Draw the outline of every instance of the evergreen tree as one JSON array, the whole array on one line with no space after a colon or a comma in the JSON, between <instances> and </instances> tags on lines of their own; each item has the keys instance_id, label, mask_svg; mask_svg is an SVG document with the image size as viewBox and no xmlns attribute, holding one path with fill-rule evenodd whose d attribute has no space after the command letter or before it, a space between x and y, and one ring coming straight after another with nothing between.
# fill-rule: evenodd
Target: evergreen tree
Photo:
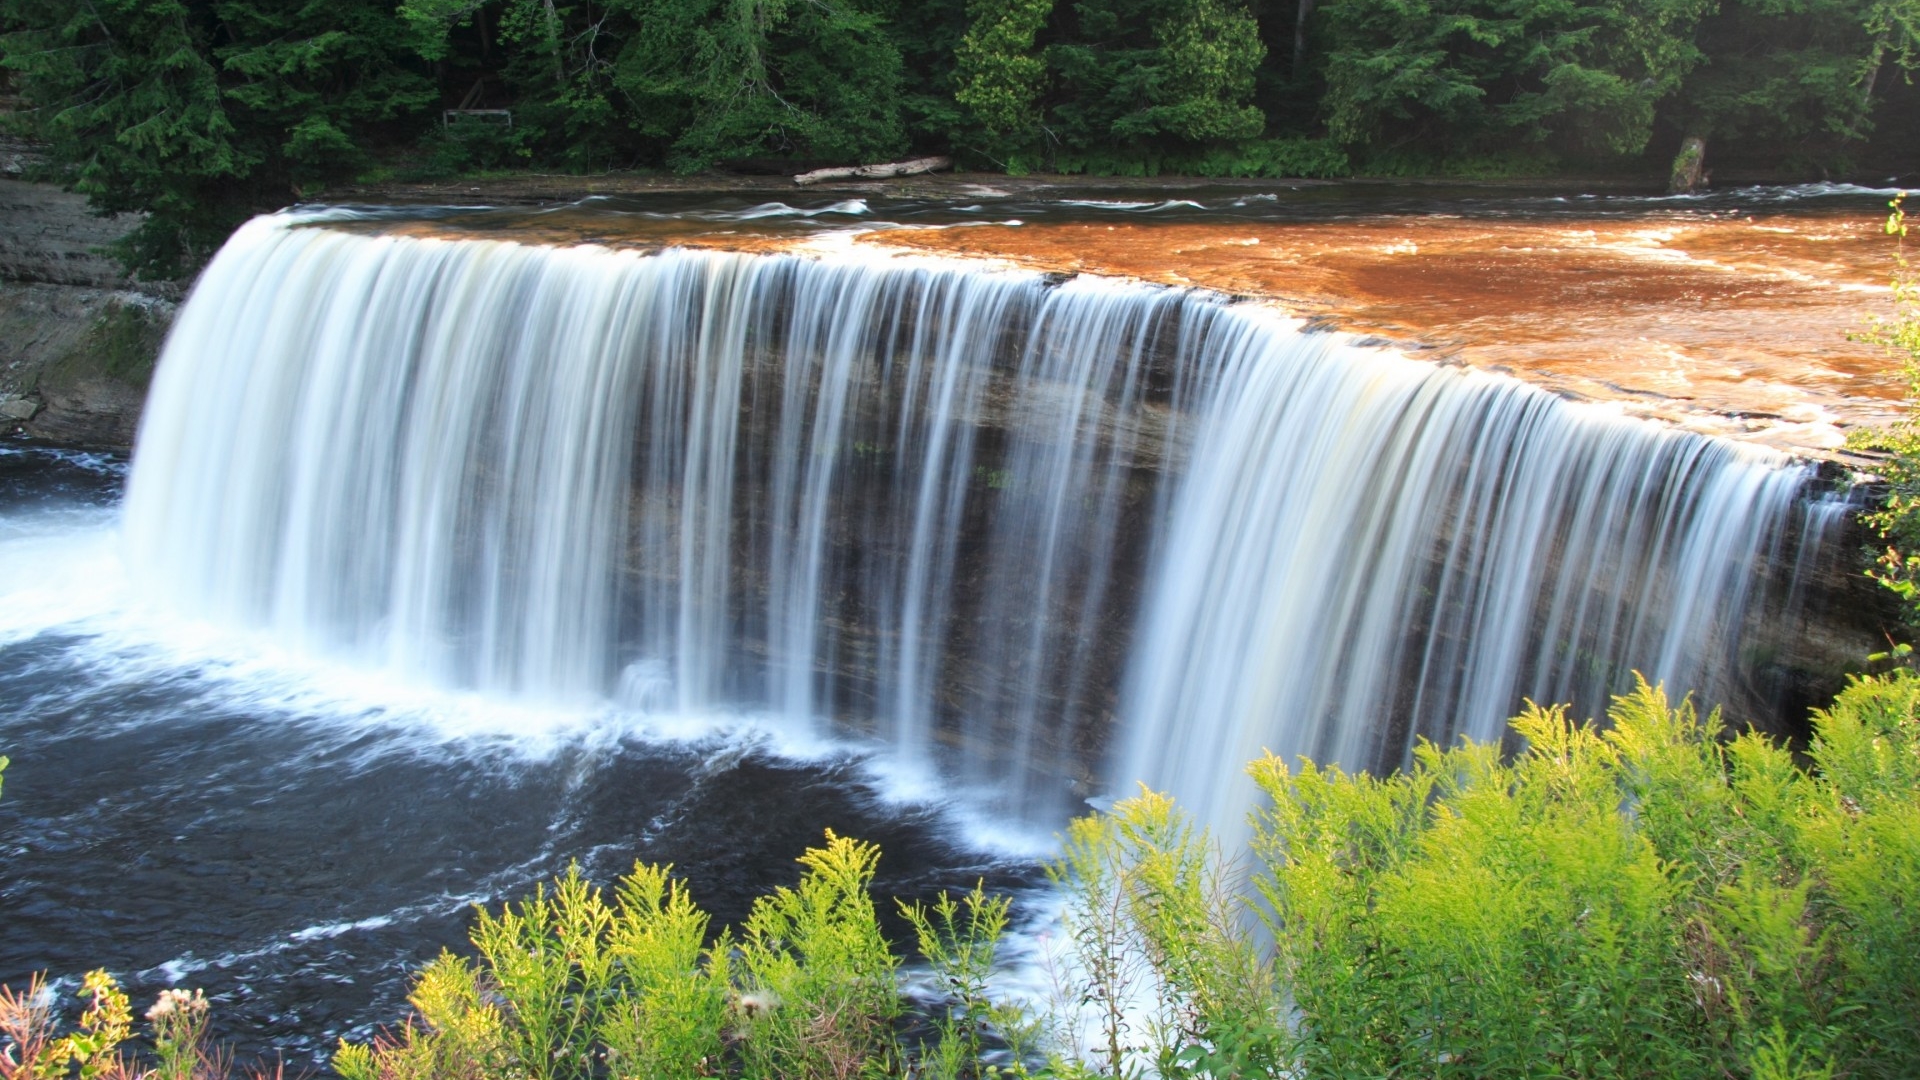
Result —
<instances>
[{"instance_id":1,"label":"evergreen tree","mask_svg":"<svg viewBox=\"0 0 1920 1080\"><path fill-rule=\"evenodd\" d=\"M132 269L164 277L195 267L253 210L281 206L309 186L352 174L379 125L418 109L434 96L412 53L416 36L377 0L311 0L295 7L240 0L98 0L80 5L58 0L0 0L0 64L10 71L26 108L11 119L24 134L41 141L69 184L101 212L144 212L148 218L125 240L121 254Z\"/></svg>"},{"instance_id":2,"label":"evergreen tree","mask_svg":"<svg viewBox=\"0 0 1920 1080\"><path fill-rule=\"evenodd\" d=\"M1690 77L1670 112L1681 133L1720 146L1735 142L1747 157L1769 157L1776 166L1793 159L1815 164L1836 162L1846 144L1862 142L1872 131L1872 111L1893 81L1907 78L1920 52L1920 0L1726 0L1718 13L1704 22L1698 39L1707 61Z\"/></svg>"},{"instance_id":3,"label":"evergreen tree","mask_svg":"<svg viewBox=\"0 0 1920 1080\"><path fill-rule=\"evenodd\" d=\"M844 0L625 0L640 26L615 63L613 81L630 100L643 133L671 142L669 160L680 170L695 170L719 161L765 154L839 160L875 160L897 155L905 150L905 132L900 110L901 58L877 14Z\"/></svg>"},{"instance_id":4,"label":"evergreen tree","mask_svg":"<svg viewBox=\"0 0 1920 1080\"><path fill-rule=\"evenodd\" d=\"M1072 5L1073 25L1047 53L1060 95L1052 111L1059 139L1071 150L1138 154L1158 146L1250 138L1260 133L1265 117L1252 102L1256 72L1266 53L1253 16L1236 0L1080 0Z\"/></svg>"},{"instance_id":5,"label":"evergreen tree","mask_svg":"<svg viewBox=\"0 0 1920 1080\"><path fill-rule=\"evenodd\" d=\"M248 174L258 163L239 147L208 47L208 26L181 0L106 0L84 5L58 0L0 0L0 12L11 31L0 39L0 62L11 72L26 109L12 119L25 134L45 142L49 157L67 167L67 180L101 212L147 212L153 216L129 238L128 261L142 272L165 275L198 261L222 239L233 221L217 194Z\"/></svg>"},{"instance_id":6,"label":"evergreen tree","mask_svg":"<svg viewBox=\"0 0 1920 1080\"><path fill-rule=\"evenodd\" d=\"M421 59L423 43L417 31L380 0L310 0L289 4L244 0L217 0L212 9L225 38L213 51L222 72L223 93L240 139L263 167L260 181L269 188L283 181L293 196L363 170L382 126L403 118L423 117L440 97Z\"/></svg>"},{"instance_id":7,"label":"evergreen tree","mask_svg":"<svg viewBox=\"0 0 1920 1080\"><path fill-rule=\"evenodd\" d=\"M1351 146L1423 144L1452 151L1481 151L1520 143L1577 154L1631 154L1643 148L1651 134L1655 104L1674 91L1700 56L1693 44L1694 29L1716 0L1330 0L1319 10L1329 42L1323 110L1331 136Z\"/></svg>"},{"instance_id":8,"label":"evergreen tree","mask_svg":"<svg viewBox=\"0 0 1920 1080\"><path fill-rule=\"evenodd\" d=\"M973 142L971 113L956 96L963 79L957 70L956 54L970 26L970 6L967 0L869 0L869 8L885 22L885 32L900 53L902 79L898 102L908 140L915 149L930 152L949 152ZM1053 0L1023 0L1050 8Z\"/></svg>"}]
</instances>

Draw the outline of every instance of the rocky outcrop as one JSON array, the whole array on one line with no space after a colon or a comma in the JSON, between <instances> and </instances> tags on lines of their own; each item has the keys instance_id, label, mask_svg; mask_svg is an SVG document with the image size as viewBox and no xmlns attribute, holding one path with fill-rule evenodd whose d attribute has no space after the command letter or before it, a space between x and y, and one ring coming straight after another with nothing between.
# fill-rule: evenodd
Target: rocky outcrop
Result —
<instances>
[{"instance_id":1,"label":"rocky outcrop","mask_svg":"<svg viewBox=\"0 0 1920 1080\"><path fill-rule=\"evenodd\" d=\"M100 217L90 212L84 198L47 185L0 178L0 432L61 445L125 449L132 444L153 367L174 312L180 287L172 282L150 283L130 279L106 249L132 226L128 217Z\"/></svg>"},{"instance_id":2,"label":"rocky outcrop","mask_svg":"<svg viewBox=\"0 0 1920 1080\"><path fill-rule=\"evenodd\" d=\"M49 185L6 179L0 181L0 280L114 289L125 287L129 280L117 261L105 250L129 231L135 220L125 215L103 217L91 213L85 198Z\"/></svg>"}]
</instances>

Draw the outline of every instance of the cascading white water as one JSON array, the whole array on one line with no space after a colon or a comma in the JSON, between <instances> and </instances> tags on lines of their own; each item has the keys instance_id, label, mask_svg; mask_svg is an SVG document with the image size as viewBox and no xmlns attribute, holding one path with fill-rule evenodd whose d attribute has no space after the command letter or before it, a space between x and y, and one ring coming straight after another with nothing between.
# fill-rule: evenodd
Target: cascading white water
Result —
<instances>
[{"instance_id":1,"label":"cascading white water","mask_svg":"<svg viewBox=\"0 0 1920 1080\"><path fill-rule=\"evenodd\" d=\"M1262 747L1370 766L1400 760L1413 734L1493 736L1524 694L1596 708L1632 669L1710 694L1725 682L1756 563L1785 525L1807 474L1775 456L1567 405L1509 380L1421 364L1300 328L1269 309L1169 289L981 269L924 259L631 252L357 234L281 215L244 226L209 267L176 324L154 383L129 485L125 529L136 574L177 608L432 682L545 700L615 699L649 711L764 710L881 737L898 755L1037 815L1055 815L1090 783L1148 780L1231 831L1249 798L1233 778Z\"/></svg>"},{"instance_id":2,"label":"cascading white water","mask_svg":"<svg viewBox=\"0 0 1920 1080\"><path fill-rule=\"evenodd\" d=\"M1198 421L1203 433L1177 500L1132 667L1128 726L1117 775L1177 792L1232 845L1254 793L1241 770L1265 750L1358 766L1403 760L1415 738L1498 740L1524 700L1575 703L1591 716L1634 670L1715 702L1727 687L1750 584L1806 478L1772 454L1572 406L1511 381L1434 371L1359 352L1302 363L1269 339L1245 349Z\"/></svg>"}]
</instances>

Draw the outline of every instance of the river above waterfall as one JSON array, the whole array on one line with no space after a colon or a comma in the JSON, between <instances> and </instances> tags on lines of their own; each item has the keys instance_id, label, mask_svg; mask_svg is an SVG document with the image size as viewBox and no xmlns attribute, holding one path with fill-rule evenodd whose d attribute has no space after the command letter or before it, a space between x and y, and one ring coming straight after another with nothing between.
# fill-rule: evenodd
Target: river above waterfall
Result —
<instances>
[{"instance_id":1,"label":"river above waterfall","mask_svg":"<svg viewBox=\"0 0 1920 1080\"><path fill-rule=\"evenodd\" d=\"M338 1036L401 1018L407 972L462 937L472 903L500 903L576 860L602 881L642 859L674 863L719 921L730 922L826 828L883 844L883 892L1034 883L1036 859L1067 815L1145 778L1230 832L1248 809L1238 769L1263 747L1383 769L1421 738L1495 737L1522 697L1571 701L1590 714L1637 671L1733 704L1741 719L1779 728L1804 701L1809 574L1832 562L1845 505L1816 473L1767 443L1820 445L1840 421L1886 409L1885 376L1841 336L1884 295L1873 191L1813 189L1692 200L1418 194L1318 188L1142 201L1123 192L667 196L546 208L313 208L254 221L235 235L181 311L134 460L0 446L0 750L15 759L0 806L0 983L107 966L144 996L171 984L208 988L222 1038L317 1060ZM1658 330L1737 299L1753 341L1841 344L1792 409L1706 412L1741 443L1636 419L1635 394L1582 395L1542 367L1523 381L1484 370L1635 318ZM1441 366L1304 324L1296 313L1407 341L1464 362ZM1697 238L1724 236L1756 251L1749 293L1699 291L1749 265ZM1625 335L1613 346L1657 371L1665 340ZM1681 267L1636 293L1617 274L1642 265ZM1369 293L1365 272L1425 253ZM1575 278L1591 285L1585 316L1563 306ZM1603 270L1547 275L1582 251Z\"/></svg>"},{"instance_id":2,"label":"river above waterfall","mask_svg":"<svg viewBox=\"0 0 1920 1080\"><path fill-rule=\"evenodd\" d=\"M383 212L389 227L569 243L791 250L846 243L1001 261L1047 272L1104 274L1273 300L1295 314L1360 334L1375 335L1436 361L1504 371L1576 400L1606 402L1626 412L1801 454L1834 456L1850 427L1883 425L1898 415L1905 388L1896 363L1853 335L1889 311L1895 247L1881 227L1892 190L1837 184L1737 188L1686 196L1556 186L1153 181L976 183L923 178L912 183L841 184L831 191L615 194L532 209L415 207Z\"/></svg>"}]
</instances>

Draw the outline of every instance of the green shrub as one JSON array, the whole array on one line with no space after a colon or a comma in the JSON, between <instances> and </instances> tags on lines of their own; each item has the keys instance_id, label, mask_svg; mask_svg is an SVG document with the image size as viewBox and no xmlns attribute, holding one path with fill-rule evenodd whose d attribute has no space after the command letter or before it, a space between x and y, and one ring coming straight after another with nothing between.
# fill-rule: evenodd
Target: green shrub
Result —
<instances>
[{"instance_id":1,"label":"green shrub","mask_svg":"<svg viewBox=\"0 0 1920 1080\"><path fill-rule=\"evenodd\" d=\"M937 1041L921 1048L923 1074L940 1080L957 1077L967 1068L978 1068L983 1053L983 1035L1007 1016L989 997L988 984L1000 938L1006 928L1011 898L988 896L983 881L958 901L945 892L934 905L898 902L901 913L914 928L919 949L952 1003L936 1021ZM1020 1047L1015 1047L1016 1060L1020 1057ZM1018 1041L1019 1025L1013 1033Z\"/></svg>"},{"instance_id":2,"label":"green shrub","mask_svg":"<svg viewBox=\"0 0 1920 1080\"><path fill-rule=\"evenodd\" d=\"M1422 749L1409 771L1382 779L1264 758L1251 771L1273 804L1258 816L1256 848L1268 868L1258 887L1269 908L1280 972L1299 1015L1289 1052L1302 1075L1782 1077L1912 1075L1920 1063L1914 1032L1920 965L1920 679L1904 672L1858 682L1820 716L1811 775L1797 768L1788 751L1755 734L1720 743L1717 723L1644 684L1616 700L1607 730L1569 723L1561 710L1532 707L1513 725L1528 747L1507 763L1492 744Z\"/></svg>"},{"instance_id":3,"label":"green shrub","mask_svg":"<svg viewBox=\"0 0 1920 1080\"><path fill-rule=\"evenodd\" d=\"M1894 313L1891 319L1876 319L1859 338L1876 344L1900 362L1906 385L1906 414L1889 427L1853 432L1849 437L1849 446L1885 455L1878 469L1888 488L1876 508L1862 515L1862 521L1875 530L1886 545L1866 574L1899 596L1908 630L1920 629L1920 286L1903 252L1907 227L1903 193L1892 200L1884 230L1896 239L1892 285ZM1902 649L1900 655L1910 655L1910 649Z\"/></svg>"},{"instance_id":4,"label":"green shrub","mask_svg":"<svg viewBox=\"0 0 1920 1080\"><path fill-rule=\"evenodd\" d=\"M1281 178L1335 178L1352 176L1354 170L1346 150L1330 140L1302 138L1276 138L1251 141L1237 146L1211 149L1186 165L1196 175L1214 177L1223 176Z\"/></svg>"},{"instance_id":5,"label":"green shrub","mask_svg":"<svg viewBox=\"0 0 1920 1080\"><path fill-rule=\"evenodd\" d=\"M1067 898L1063 920L1079 984L1071 989L1072 1005L1092 1008L1101 1044L1091 1049L1107 1075L1127 1075L1139 1061L1150 1061L1165 1076L1232 1068L1236 1072L1271 1057L1278 1034L1278 1002L1268 969L1249 929L1250 918L1229 865L1204 829L1196 831L1167 796L1144 790L1140 796L1118 802L1109 813L1081 818L1070 824L1060 859L1048 872ZM1140 1003L1151 1003L1145 1016L1135 1014Z\"/></svg>"},{"instance_id":6,"label":"green shrub","mask_svg":"<svg viewBox=\"0 0 1920 1080\"><path fill-rule=\"evenodd\" d=\"M638 866L607 901L575 871L475 926L476 961L444 955L422 973L412 998L419 1020L370 1047L343 1046L333 1065L348 1080L721 1076L837 1078L908 1073L928 1077L1242 1077L1895 1078L1920 1072L1920 674L1904 670L1856 681L1823 713L1805 761L1761 735L1720 738L1720 722L1644 683L1615 700L1605 728L1531 705L1512 725L1526 748L1507 759L1493 743L1421 748L1411 769L1382 778L1267 757L1250 768L1271 804L1254 819L1259 876L1249 886L1226 856L1164 796L1148 791L1070 825L1050 875L1064 898L1065 962L1052 1012L1043 1018L994 999L987 986L1010 903L975 890L901 908L949 1002L933 1016L936 1038L904 1054L892 1034L904 1006L869 892L879 850L829 833L797 885L760 898L741 930L706 944L707 919L664 868ZM1090 1026L1094 1047L1062 1045Z\"/></svg>"},{"instance_id":7,"label":"green shrub","mask_svg":"<svg viewBox=\"0 0 1920 1080\"><path fill-rule=\"evenodd\" d=\"M1841 1017L1841 1059L1854 1076L1890 1077L1920 1072L1920 908L1920 676L1905 672L1855 683L1815 718L1817 737L1810 753L1821 782L1807 785L1810 796L1798 837L1820 916L1827 926L1835 962L1835 1013Z\"/></svg>"},{"instance_id":8,"label":"green shrub","mask_svg":"<svg viewBox=\"0 0 1920 1080\"><path fill-rule=\"evenodd\" d=\"M877 846L837 836L828 830L826 848L810 849L800 860L809 869L796 887L780 889L755 901L738 941L740 1047L747 1076L849 1078L884 1050L901 1005L894 975L896 961L882 933L868 888L880 855Z\"/></svg>"},{"instance_id":9,"label":"green shrub","mask_svg":"<svg viewBox=\"0 0 1920 1080\"><path fill-rule=\"evenodd\" d=\"M707 945L708 919L666 867L639 865L616 885L611 901L574 868L526 901L479 914L471 938L480 955L473 961L446 952L420 973L410 998L417 1020L369 1045L341 1044L332 1065L346 1080L490 1080L505 1077L568 1080L722 1075L737 1069L753 1077L849 1077L885 1062L900 1005L891 953L867 890L880 854L876 847L827 833L827 844L801 856L807 870L797 885L758 899L738 937L728 931Z\"/></svg>"},{"instance_id":10,"label":"green shrub","mask_svg":"<svg viewBox=\"0 0 1920 1080\"><path fill-rule=\"evenodd\" d=\"M480 171L507 169L527 166L532 156L531 146L538 134L526 127L470 120L466 122L436 128L420 140L420 148L424 153L424 174L431 176L456 176Z\"/></svg>"},{"instance_id":11,"label":"green shrub","mask_svg":"<svg viewBox=\"0 0 1920 1080\"><path fill-rule=\"evenodd\" d=\"M368 1047L342 1044L332 1064L346 1080L426 1080L430 1077L498 1077L577 1078L607 1074L616 1077L693 1076L718 1065L727 1018L728 937L710 951L703 946L708 919L664 867L639 865L617 884L611 903L573 867L553 885L495 915L481 910L471 937L481 956L476 963L446 952L423 971L410 998L420 1021Z\"/></svg>"},{"instance_id":12,"label":"green shrub","mask_svg":"<svg viewBox=\"0 0 1920 1080\"><path fill-rule=\"evenodd\" d=\"M207 1043L209 1002L200 991L165 989L146 1014L153 1036L155 1067L145 1068L129 1051L135 1044L134 1018L128 997L113 976L104 970L93 970L83 976L80 996L88 1005L67 1035L57 1037L53 998L42 973L34 975L21 993L0 985L0 1078L7 1080L226 1080L232 1057Z\"/></svg>"}]
</instances>

